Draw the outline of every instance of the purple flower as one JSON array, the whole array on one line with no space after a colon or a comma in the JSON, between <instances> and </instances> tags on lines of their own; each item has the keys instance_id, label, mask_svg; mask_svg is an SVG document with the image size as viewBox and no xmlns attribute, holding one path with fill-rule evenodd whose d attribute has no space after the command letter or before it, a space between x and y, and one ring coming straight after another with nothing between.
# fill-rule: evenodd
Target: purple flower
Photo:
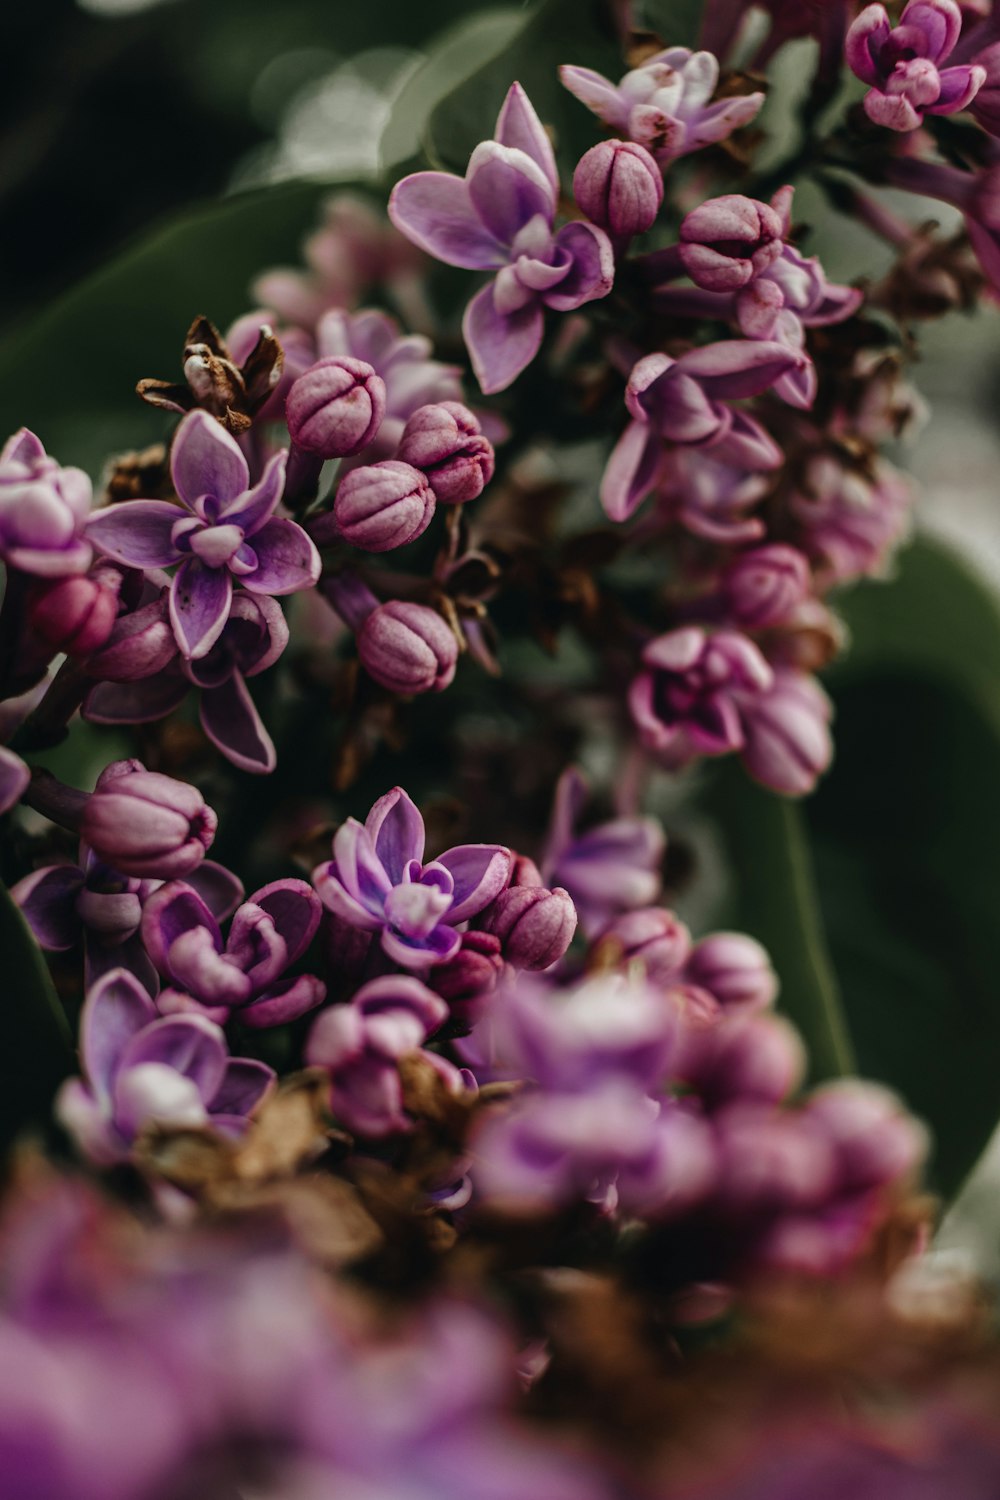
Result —
<instances>
[{"instance_id":1,"label":"purple flower","mask_svg":"<svg viewBox=\"0 0 1000 1500\"><path fill-rule=\"evenodd\" d=\"M642 907L617 915L595 939L592 950L600 961L612 960L621 968L641 963L643 972L651 985L665 987L678 981L692 949L689 929L668 908Z\"/></svg>"},{"instance_id":2,"label":"purple flower","mask_svg":"<svg viewBox=\"0 0 1000 1500\"><path fill-rule=\"evenodd\" d=\"M37 436L23 427L8 440L0 453L0 557L13 568L44 578L64 577L86 572L93 552L83 533L91 502L91 484L86 474L78 468L63 468L47 454Z\"/></svg>"},{"instance_id":3,"label":"purple flower","mask_svg":"<svg viewBox=\"0 0 1000 1500\"><path fill-rule=\"evenodd\" d=\"M656 477L656 524L675 524L708 541L725 545L741 545L760 540L767 529L760 518L749 513L760 504L768 488L767 476L723 463L704 450L679 447L665 450Z\"/></svg>"},{"instance_id":4,"label":"purple flower","mask_svg":"<svg viewBox=\"0 0 1000 1500\"><path fill-rule=\"evenodd\" d=\"M833 756L833 748L829 729L832 705L817 680L801 671L780 667L775 669L771 686L765 691L744 701L742 708L743 743L742 759L750 775L771 789L787 796L802 796L812 792L819 776L828 768Z\"/></svg>"},{"instance_id":5,"label":"purple flower","mask_svg":"<svg viewBox=\"0 0 1000 1500\"><path fill-rule=\"evenodd\" d=\"M698 287L711 291L726 292L739 291L768 269L781 254L787 227L787 216L782 211L784 197L790 196L791 189L780 189L771 205L735 193L708 200L689 212L681 222L678 253L685 270Z\"/></svg>"},{"instance_id":6,"label":"purple flower","mask_svg":"<svg viewBox=\"0 0 1000 1500\"><path fill-rule=\"evenodd\" d=\"M338 830L333 843L334 861L318 867L312 879L325 906L356 929L380 933L381 946L390 959L407 969L426 970L456 955L462 939L455 926L482 911L508 883L511 865L511 851L499 845L473 844L454 847L424 865L424 826L420 813L404 791L397 787L375 802L363 826L352 817Z\"/></svg>"},{"instance_id":7,"label":"purple flower","mask_svg":"<svg viewBox=\"0 0 1000 1500\"><path fill-rule=\"evenodd\" d=\"M746 630L761 630L786 622L802 602L809 597L812 580L808 562L801 552L785 544L774 543L739 553L723 573L722 589L726 607L733 620Z\"/></svg>"},{"instance_id":8,"label":"purple flower","mask_svg":"<svg viewBox=\"0 0 1000 1500\"><path fill-rule=\"evenodd\" d=\"M102 577L91 575L48 580L35 586L27 602L28 628L53 650L75 657L86 657L105 643L114 625L119 605L118 590Z\"/></svg>"},{"instance_id":9,"label":"purple flower","mask_svg":"<svg viewBox=\"0 0 1000 1500\"><path fill-rule=\"evenodd\" d=\"M89 524L89 534L103 552L121 562L142 568L180 564L170 586L170 619L180 650L190 660L206 656L222 633L230 614L234 577L252 592L268 595L291 593L315 583L320 572L320 558L310 538L294 521L274 516L284 482L285 453L272 456L260 481L251 489L247 461L235 440L208 414L197 409L183 419L174 438L171 461L173 483L184 508L157 499L125 502L95 513Z\"/></svg>"},{"instance_id":10,"label":"purple flower","mask_svg":"<svg viewBox=\"0 0 1000 1500\"><path fill-rule=\"evenodd\" d=\"M815 560L821 583L838 584L883 573L891 554L909 531L914 494L905 477L884 460L877 459L864 470L846 467L837 456L821 452L810 460L804 475L789 497L789 511L799 527L798 545Z\"/></svg>"},{"instance_id":11,"label":"purple flower","mask_svg":"<svg viewBox=\"0 0 1000 1500\"><path fill-rule=\"evenodd\" d=\"M109 668L117 674L141 672L140 676L98 682L84 698L83 718L99 724L133 724L149 722L166 716L182 703L192 685L200 689L199 717L203 729L222 754L241 770L262 775L275 770L276 750L246 686L246 680L268 669L282 653L288 641L288 627L280 605L268 596L235 591L223 631L206 655L194 661L179 656L170 627L168 597L165 587L156 599L134 613L120 616L104 648L86 664L89 675L102 676Z\"/></svg>"},{"instance_id":12,"label":"purple flower","mask_svg":"<svg viewBox=\"0 0 1000 1500\"><path fill-rule=\"evenodd\" d=\"M327 1069L331 1078L330 1108L336 1119L357 1135L376 1138L407 1131L411 1123L405 1112L398 1063L402 1057L419 1050L448 1017L448 1005L419 980L406 974L375 979L361 987L349 1004L329 1007L314 1021L305 1051L308 1063ZM449 1082L462 1089L459 1071L435 1054L423 1053Z\"/></svg>"},{"instance_id":13,"label":"purple flower","mask_svg":"<svg viewBox=\"0 0 1000 1500\"><path fill-rule=\"evenodd\" d=\"M657 483L663 442L713 448L713 455L738 467L755 469L778 466L783 455L759 424L743 410L735 411L725 403L761 393L806 360L804 355L775 341L729 340L689 351L676 359L662 352L642 357L632 369L626 389L626 404L632 418L611 454L601 482L601 501L612 520L625 521Z\"/></svg>"},{"instance_id":14,"label":"purple flower","mask_svg":"<svg viewBox=\"0 0 1000 1500\"><path fill-rule=\"evenodd\" d=\"M770 1006L777 996L779 984L768 954L761 944L743 933L722 932L708 935L697 943L684 964L684 979L710 993L726 1013L752 1013Z\"/></svg>"},{"instance_id":15,"label":"purple flower","mask_svg":"<svg viewBox=\"0 0 1000 1500\"><path fill-rule=\"evenodd\" d=\"M257 1028L284 1024L320 1004L325 995L325 985L311 974L282 978L287 968L306 951L318 927L322 908L316 894L304 881L282 878L253 893L235 912L226 941L213 914L194 888L181 881L170 881L147 898L142 913L142 938L151 960L171 987L161 992L157 1003L161 1012L201 1013L216 1022L224 1022L234 1010L242 1023Z\"/></svg>"},{"instance_id":16,"label":"purple flower","mask_svg":"<svg viewBox=\"0 0 1000 1500\"><path fill-rule=\"evenodd\" d=\"M85 1078L68 1080L61 1088L56 1105L58 1117L87 1157L100 1166L128 1159L133 1141L147 1127L154 1124L184 1128L212 1126L229 1134L239 1133L274 1081L273 1071L263 1063L228 1056L223 1032L204 1017L194 1015L159 1017L152 1001L132 975L120 968L104 976L89 992L80 1020L80 1045Z\"/></svg>"},{"instance_id":17,"label":"purple flower","mask_svg":"<svg viewBox=\"0 0 1000 1500\"><path fill-rule=\"evenodd\" d=\"M701 755L716 756L743 749L746 742L743 706L770 688L775 675L755 644L739 633L725 630L710 634L698 626L677 629L652 641L643 651L644 671L635 679L629 693L629 705L643 744L673 769L679 769Z\"/></svg>"},{"instance_id":18,"label":"purple flower","mask_svg":"<svg viewBox=\"0 0 1000 1500\"><path fill-rule=\"evenodd\" d=\"M543 338L543 306L565 312L609 293L614 275L613 249L603 230L579 220L553 232L559 186L552 146L523 89L515 82L508 93L497 122L494 140L476 146L464 180L442 172L423 172L406 177L394 187L389 204L390 218L413 242L447 264L498 273L467 307L462 329L478 381L486 393L506 389L536 356Z\"/></svg>"},{"instance_id":19,"label":"purple flower","mask_svg":"<svg viewBox=\"0 0 1000 1500\"><path fill-rule=\"evenodd\" d=\"M559 68L561 83L606 124L647 148L658 162L664 163L723 139L752 120L765 102L761 92L709 102L718 81L719 63L712 53L676 47L664 50L624 76L617 86L591 69L565 65Z\"/></svg>"},{"instance_id":20,"label":"purple flower","mask_svg":"<svg viewBox=\"0 0 1000 1500\"><path fill-rule=\"evenodd\" d=\"M214 838L218 818L195 787L160 773L147 771L137 760L114 762L101 773L93 793L86 799L80 822L80 835L99 859L124 874L145 878L173 879L186 875L201 863Z\"/></svg>"},{"instance_id":21,"label":"purple flower","mask_svg":"<svg viewBox=\"0 0 1000 1500\"><path fill-rule=\"evenodd\" d=\"M295 446L323 459L340 458L356 454L376 437L385 413L386 393L384 384L369 363L349 356L338 355L320 359L294 381L287 396L285 414L290 435Z\"/></svg>"},{"instance_id":22,"label":"purple flower","mask_svg":"<svg viewBox=\"0 0 1000 1500\"><path fill-rule=\"evenodd\" d=\"M848 30L844 52L852 71L871 88L864 98L864 109L872 122L901 132L916 130L922 123L924 114L952 114L968 106L987 77L985 69L977 64L940 68L957 43L962 27L961 8L952 0L909 0L894 30L883 4L867 5Z\"/></svg>"},{"instance_id":23,"label":"purple flower","mask_svg":"<svg viewBox=\"0 0 1000 1500\"><path fill-rule=\"evenodd\" d=\"M65 951L83 940L85 947L85 973L88 986L114 967L128 969L152 995L156 993L159 978L139 935L143 904L163 882L124 875L99 859L85 844L81 844L78 865L62 864L36 870L12 887L11 894L41 947L49 951ZM206 860L185 878L219 921L232 913L244 893L236 876L214 861Z\"/></svg>"}]
</instances>

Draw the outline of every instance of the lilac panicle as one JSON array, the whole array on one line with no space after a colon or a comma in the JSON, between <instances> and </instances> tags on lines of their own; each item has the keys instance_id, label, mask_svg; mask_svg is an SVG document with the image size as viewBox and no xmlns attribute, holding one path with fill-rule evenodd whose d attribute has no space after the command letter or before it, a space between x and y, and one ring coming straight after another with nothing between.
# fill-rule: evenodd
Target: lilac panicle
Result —
<instances>
[{"instance_id":1,"label":"lilac panicle","mask_svg":"<svg viewBox=\"0 0 1000 1500\"><path fill-rule=\"evenodd\" d=\"M85 573L93 553L83 529L91 506L91 481L79 468L63 468L46 454L40 439L23 427L9 439L0 452L0 558L13 568L41 578L59 578Z\"/></svg>"},{"instance_id":2,"label":"lilac panicle","mask_svg":"<svg viewBox=\"0 0 1000 1500\"><path fill-rule=\"evenodd\" d=\"M614 275L613 249L603 230L579 220L553 230L559 187L552 147L522 87L515 83L508 93L497 122L494 140L476 146L464 179L443 172L421 172L402 179L393 190L388 206L391 220L414 243L448 265L495 272L495 278L476 295L465 311L463 334L480 387L489 394L507 388L537 355L543 335L543 307L566 312L609 293Z\"/></svg>"},{"instance_id":3,"label":"lilac panicle","mask_svg":"<svg viewBox=\"0 0 1000 1500\"><path fill-rule=\"evenodd\" d=\"M287 1023L321 1003L325 996L325 984L310 974L284 978L286 969L306 951L319 925L321 909L317 895L305 882L295 879L280 879L256 891L236 909L226 940L211 910L191 886L180 880L162 886L144 902L141 933L147 953L168 986L156 1001L162 1013L202 1014L216 1022L225 1022L234 1011L243 1024L257 1028Z\"/></svg>"},{"instance_id":4,"label":"lilac panicle","mask_svg":"<svg viewBox=\"0 0 1000 1500\"><path fill-rule=\"evenodd\" d=\"M80 827L81 837L102 861L123 874L143 878L176 879L196 869L213 841L217 824L216 816L195 787L160 773L147 771L138 761L120 761L107 766L85 804Z\"/></svg>"},{"instance_id":5,"label":"lilac panicle","mask_svg":"<svg viewBox=\"0 0 1000 1500\"><path fill-rule=\"evenodd\" d=\"M561 83L607 125L645 147L661 165L723 139L755 118L764 101L764 94L756 93L709 102L719 79L719 63L711 53L674 46L659 53L625 75L617 85L590 69L567 65L559 68Z\"/></svg>"},{"instance_id":6,"label":"lilac panicle","mask_svg":"<svg viewBox=\"0 0 1000 1500\"><path fill-rule=\"evenodd\" d=\"M87 535L103 553L130 566L158 568L179 563L170 585L169 609L172 628L183 656L196 660L207 655L222 633L229 617L235 579L254 594L277 595L291 593L316 583L321 563L313 542L297 523L274 515L284 484L285 453L274 453L258 483L251 487L247 461L235 440L207 413L197 409L184 417L174 438L170 470L182 508L160 500L139 500L117 504L92 515Z\"/></svg>"},{"instance_id":7,"label":"lilac panicle","mask_svg":"<svg viewBox=\"0 0 1000 1500\"><path fill-rule=\"evenodd\" d=\"M424 864L424 820L407 794L398 786L375 803L363 825L352 818L340 827L333 842L334 860L317 868L312 878L324 905L354 928L379 934L381 945L388 957L406 969L424 971L455 956L462 942L455 925L481 913L509 882L511 853L503 846L484 844L459 845Z\"/></svg>"},{"instance_id":8,"label":"lilac panicle","mask_svg":"<svg viewBox=\"0 0 1000 1500\"><path fill-rule=\"evenodd\" d=\"M894 30L883 4L869 4L849 27L845 44L846 59L856 75L871 87L864 100L865 111L874 123L902 132L918 129L925 114L952 114L968 107L986 79L986 70L978 64L941 67L953 50L962 29L962 13L955 0L909 0Z\"/></svg>"},{"instance_id":9,"label":"lilac panicle","mask_svg":"<svg viewBox=\"0 0 1000 1500\"><path fill-rule=\"evenodd\" d=\"M427 606L408 601L391 600L374 608L361 623L357 638L358 656L372 678L391 691L405 695L444 690L453 679L458 659L458 643L453 632L438 612Z\"/></svg>"},{"instance_id":10,"label":"lilac panicle","mask_svg":"<svg viewBox=\"0 0 1000 1500\"><path fill-rule=\"evenodd\" d=\"M154 1124L184 1128L213 1127L229 1134L239 1133L274 1082L274 1072L263 1063L229 1056L222 1030L203 1017L194 1015L159 1017L151 998L132 975L121 969L106 974L89 992L80 1021L81 1055L85 1077L64 1083L57 1100L57 1115L85 1155L100 1166L128 1159L133 1141L146 1127Z\"/></svg>"}]
</instances>

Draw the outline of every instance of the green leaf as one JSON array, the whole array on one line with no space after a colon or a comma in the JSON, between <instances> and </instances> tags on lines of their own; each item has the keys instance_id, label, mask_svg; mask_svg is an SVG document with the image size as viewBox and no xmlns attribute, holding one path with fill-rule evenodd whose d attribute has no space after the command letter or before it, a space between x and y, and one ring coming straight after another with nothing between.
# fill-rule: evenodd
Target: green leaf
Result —
<instances>
[{"instance_id":1,"label":"green leaf","mask_svg":"<svg viewBox=\"0 0 1000 1500\"><path fill-rule=\"evenodd\" d=\"M667 47L683 46L696 49L704 0L643 0L639 7L641 24L660 38Z\"/></svg>"},{"instance_id":2,"label":"green leaf","mask_svg":"<svg viewBox=\"0 0 1000 1500\"><path fill-rule=\"evenodd\" d=\"M5 887L0 883L0 951L4 975L0 981L0 1006L3 1016L3 1046L0 1050L0 1144L6 1145L27 1126L43 1126L50 1117L52 1099L59 1084L74 1068L74 1050L70 1031L44 959L21 914Z\"/></svg>"}]
</instances>

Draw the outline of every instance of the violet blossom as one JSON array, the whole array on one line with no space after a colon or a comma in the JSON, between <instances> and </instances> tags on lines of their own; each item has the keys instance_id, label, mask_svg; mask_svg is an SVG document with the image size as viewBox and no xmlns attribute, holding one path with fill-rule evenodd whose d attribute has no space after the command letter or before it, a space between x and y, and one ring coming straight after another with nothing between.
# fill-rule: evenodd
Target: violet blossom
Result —
<instances>
[{"instance_id":1,"label":"violet blossom","mask_svg":"<svg viewBox=\"0 0 1000 1500\"><path fill-rule=\"evenodd\" d=\"M488 394L506 389L539 352L544 329L543 306L566 312L609 293L615 273L612 247L604 231L584 221L575 221L554 232L559 183L552 146L522 87L515 83L508 92L497 122L494 140L476 146L464 180L443 172L422 172L408 176L395 185L388 205L391 219L413 242L447 264L498 273L467 305L462 331L480 387Z\"/></svg>"},{"instance_id":2,"label":"violet blossom","mask_svg":"<svg viewBox=\"0 0 1000 1500\"><path fill-rule=\"evenodd\" d=\"M93 555L84 530L91 503L91 482L81 469L61 466L47 454L40 440L26 428L22 428L9 439L0 452L0 556L10 567L41 578L65 577L86 572Z\"/></svg>"},{"instance_id":3,"label":"violet blossom","mask_svg":"<svg viewBox=\"0 0 1000 1500\"><path fill-rule=\"evenodd\" d=\"M626 74L617 85L593 70L570 65L559 67L560 82L607 125L645 147L661 165L727 137L735 130L748 124L758 113L765 99L761 92L710 102L718 81L720 64L710 52L674 47L663 50Z\"/></svg>"},{"instance_id":4,"label":"violet blossom","mask_svg":"<svg viewBox=\"0 0 1000 1500\"><path fill-rule=\"evenodd\" d=\"M229 1057L222 1031L203 1016L191 1015L160 1017L150 997L131 973L118 969L106 974L89 992L80 1021L80 1042L85 1078L70 1080L61 1087L56 1106L58 1117L86 1155L99 1166L127 1160L134 1140L149 1125L186 1128L213 1127L229 1134L239 1134L273 1083L274 1072L262 1062Z\"/></svg>"},{"instance_id":5,"label":"violet blossom","mask_svg":"<svg viewBox=\"0 0 1000 1500\"><path fill-rule=\"evenodd\" d=\"M922 123L924 114L951 114L967 108L986 79L986 70L977 64L942 67L959 40L963 15L954 0L910 0L894 29L883 4L870 4L857 16L846 34L845 53L849 66L860 79L871 86L864 100L865 111L873 122L897 131L915 131Z\"/></svg>"},{"instance_id":6,"label":"violet blossom","mask_svg":"<svg viewBox=\"0 0 1000 1500\"><path fill-rule=\"evenodd\" d=\"M426 970L455 956L462 941L457 925L483 911L507 884L511 866L511 851L500 845L474 844L455 846L424 865L424 825L420 813L406 793L398 786L376 802L363 825L351 817L336 833L333 844L334 860L317 868L312 878L324 905L354 928L379 934L382 948L388 957L406 969Z\"/></svg>"},{"instance_id":7,"label":"violet blossom","mask_svg":"<svg viewBox=\"0 0 1000 1500\"><path fill-rule=\"evenodd\" d=\"M147 953L167 985L156 1001L161 1013L201 1014L221 1024L234 1012L243 1024L257 1028L285 1024L322 1002L326 986L314 975L285 976L285 971L306 951L320 923L321 907L314 890L300 879L280 879L260 888L236 909L225 941L215 916L193 887L180 880L163 885L145 900L140 930Z\"/></svg>"},{"instance_id":8,"label":"violet blossom","mask_svg":"<svg viewBox=\"0 0 1000 1500\"><path fill-rule=\"evenodd\" d=\"M99 775L93 794L71 794L83 800L78 822L80 835L99 859L121 873L142 879L151 878L173 879L186 875L200 865L217 829L217 817L195 786L158 772L150 772L136 759L113 762Z\"/></svg>"},{"instance_id":9,"label":"violet blossom","mask_svg":"<svg viewBox=\"0 0 1000 1500\"><path fill-rule=\"evenodd\" d=\"M212 418L198 409L184 417L175 435L171 458L171 474L182 507L160 500L138 500L118 504L93 514L87 533L105 554L131 566L156 568L179 563L170 585L170 620L180 649L189 660L205 657L222 633L230 614L234 578L250 591L266 595L291 593L317 582L320 558L310 538L295 522L274 515L283 488L285 457L283 450L270 459L259 482L251 488L248 464L236 441Z\"/></svg>"}]
</instances>

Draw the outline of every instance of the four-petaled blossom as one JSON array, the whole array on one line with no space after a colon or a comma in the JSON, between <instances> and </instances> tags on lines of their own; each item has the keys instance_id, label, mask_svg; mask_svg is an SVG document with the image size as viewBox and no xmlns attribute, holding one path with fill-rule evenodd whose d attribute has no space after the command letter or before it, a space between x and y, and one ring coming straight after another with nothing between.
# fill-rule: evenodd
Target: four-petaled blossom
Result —
<instances>
[{"instance_id":1,"label":"four-petaled blossom","mask_svg":"<svg viewBox=\"0 0 1000 1500\"><path fill-rule=\"evenodd\" d=\"M567 312L610 292L614 274L614 253L605 232L592 224L576 220L553 232L559 185L552 146L521 85L514 83L508 93L497 122L494 140L476 146L464 179L442 172L421 172L404 178L393 190L388 207L392 222L412 241L446 264L498 273L468 304L462 330L477 378L485 393L503 390L536 358L543 336L543 306Z\"/></svg>"},{"instance_id":2,"label":"four-petaled blossom","mask_svg":"<svg viewBox=\"0 0 1000 1500\"><path fill-rule=\"evenodd\" d=\"M986 70L978 64L940 67L956 46L962 27L962 13L955 0L910 0L894 30L883 4L868 5L850 26L845 43L845 54L850 67L861 80L871 86L863 101L866 113L874 123L905 133L921 126L924 114L952 114L968 106L986 79Z\"/></svg>"},{"instance_id":3,"label":"four-petaled blossom","mask_svg":"<svg viewBox=\"0 0 1000 1500\"><path fill-rule=\"evenodd\" d=\"M78 468L64 468L46 454L40 439L23 427L9 439L0 452L0 559L23 572L45 578L63 577L83 573L91 563L92 549L83 533L91 502L91 484L86 474Z\"/></svg>"},{"instance_id":4,"label":"four-petaled blossom","mask_svg":"<svg viewBox=\"0 0 1000 1500\"><path fill-rule=\"evenodd\" d=\"M648 644L641 655L645 669L630 688L629 704L643 743L673 768L680 768L699 755L721 755L744 747L745 737L741 707L744 696L760 694L771 686L774 673L756 645L738 632L721 630L711 635L693 625L669 632Z\"/></svg>"},{"instance_id":5,"label":"four-petaled blossom","mask_svg":"<svg viewBox=\"0 0 1000 1500\"><path fill-rule=\"evenodd\" d=\"M230 1135L240 1133L274 1081L273 1070L259 1061L229 1057L222 1030L201 1015L159 1017L152 1000L133 976L123 969L111 971L92 988L83 1007L80 1024L80 1045L85 1077L68 1080L61 1088L56 1106L59 1119L89 1159L102 1166L128 1159L132 1143L144 1128L155 1125L180 1128L212 1127Z\"/></svg>"},{"instance_id":6,"label":"four-petaled blossom","mask_svg":"<svg viewBox=\"0 0 1000 1500\"><path fill-rule=\"evenodd\" d=\"M174 440L171 461L173 483L183 508L158 500L126 501L93 514L87 533L100 551L121 562L142 568L180 564L170 586L169 615L179 647L186 657L197 660L207 655L229 620L234 578L252 592L268 595L289 594L317 582L321 563L313 542L294 521L274 515L284 484L285 452L276 453L269 461L259 482L251 488L247 461L234 439L212 417L197 409L183 418Z\"/></svg>"},{"instance_id":7,"label":"four-petaled blossom","mask_svg":"<svg viewBox=\"0 0 1000 1500\"><path fill-rule=\"evenodd\" d=\"M591 69L564 64L559 70L561 83L606 124L644 146L661 164L724 139L753 119L765 101L762 92L710 102L719 77L719 63L713 54L675 46L659 53L625 75L617 85Z\"/></svg>"},{"instance_id":8,"label":"four-petaled blossom","mask_svg":"<svg viewBox=\"0 0 1000 1500\"><path fill-rule=\"evenodd\" d=\"M424 822L415 804L399 786L376 801L363 825L351 817L338 831L333 843L334 860L317 868L312 879L325 905L336 915L357 929L380 933L381 947L392 960L408 969L425 970L452 957L459 950L461 935L455 926L483 910L509 882L511 851L500 845L472 844L453 847L424 865Z\"/></svg>"},{"instance_id":9,"label":"four-petaled blossom","mask_svg":"<svg viewBox=\"0 0 1000 1500\"><path fill-rule=\"evenodd\" d=\"M323 1001L326 985L310 974L282 978L287 968L306 951L318 927L322 909L315 893L304 881L282 878L258 890L237 908L225 942L215 917L196 891L180 880L162 886L147 899L142 914L142 938L150 958L169 985L156 1000L161 1012L201 1013L216 1022L224 1022L234 1010L244 1024L259 1028L287 1023Z\"/></svg>"}]
</instances>

